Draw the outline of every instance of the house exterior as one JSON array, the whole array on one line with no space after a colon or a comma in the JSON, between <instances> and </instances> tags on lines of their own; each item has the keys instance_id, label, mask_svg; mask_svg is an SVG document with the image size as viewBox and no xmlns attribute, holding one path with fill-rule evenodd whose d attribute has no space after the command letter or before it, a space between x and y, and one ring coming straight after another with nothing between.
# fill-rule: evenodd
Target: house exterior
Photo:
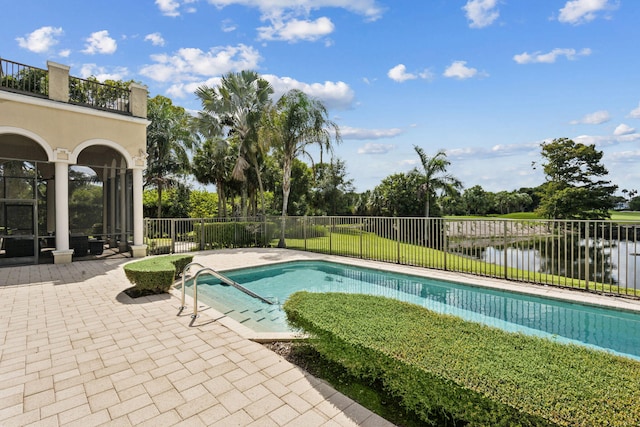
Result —
<instances>
[{"instance_id":1,"label":"house exterior","mask_svg":"<svg viewBox=\"0 0 640 427\"><path fill-rule=\"evenodd\" d=\"M102 252L105 247L121 252L130 251L133 257L146 255L143 232L143 171L146 166L147 89L134 83L124 88L69 76L69 67L49 61L46 70L0 59L0 265L44 262L50 256L53 263L70 263L75 257Z\"/></svg>"}]
</instances>

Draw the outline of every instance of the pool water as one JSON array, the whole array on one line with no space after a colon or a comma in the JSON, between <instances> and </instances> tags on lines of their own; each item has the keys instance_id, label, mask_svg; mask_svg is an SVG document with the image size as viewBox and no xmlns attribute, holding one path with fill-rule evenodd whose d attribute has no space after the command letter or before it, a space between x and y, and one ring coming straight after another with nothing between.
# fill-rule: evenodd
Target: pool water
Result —
<instances>
[{"instance_id":1,"label":"pool water","mask_svg":"<svg viewBox=\"0 0 640 427\"><path fill-rule=\"evenodd\" d=\"M269 305L219 281L213 277L203 274L198 281L198 293L199 301L212 307L257 332L285 332L290 330L280 305L295 291L360 293L384 296L416 304L439 313L455 315L467 320L481 323L508 331L541 336L564 342L569 342L603 349L640 360L640 314L550 299L511 292L476 287L462 284L323 261L298 261L288 263L230 271L223 274L252 291L278 302L273 305ZM188 280L186 289L188 293L192 291L192 283Z\"/></svg>"}]
</instances>

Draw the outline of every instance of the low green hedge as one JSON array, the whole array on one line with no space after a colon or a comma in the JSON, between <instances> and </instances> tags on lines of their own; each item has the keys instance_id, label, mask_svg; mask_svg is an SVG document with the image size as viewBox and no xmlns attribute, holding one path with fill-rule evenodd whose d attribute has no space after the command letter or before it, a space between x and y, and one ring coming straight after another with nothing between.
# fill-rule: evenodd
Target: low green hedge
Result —
<instances>
[{"instance_id":1,"label":"low green hedge","mask_svg":"<svg viewBox=\"0 0 640 427\"><path fill-rule=\"evenodd\" d=\"M266 222L266 229L267 237L265 237L265 222L233 221L228 222L223 222L205 223L203 228L202 224L196 223L194 225L195 242L204 242L205 248L226 248L256 246L263 246L266 242L270 240L275 228L275 224L271 222Z\"/></svg>"},{"instance_id":2,"label":"low green hedge","mask_svg":"<svg viewBox=\"0 0 640 427\"><path fill-rule=\"evenodd\" d=\"M575 345L567 345L542 338L507 332L447 315L440 315L419 306L381 297L351 294L298 292L292 295L284 305L289 322L311 334L314 347L328 359L337 362L357 377L381 383L389 394L398 398L406 409L415 413L428 425L510 426L560 425L565 426L625 426L640 425L640 362Z\"/></svg>"},{"instance_id":3,"label":"low green hedge","mask_svg":"<svg viewBox=\"0 0 640 427\"><path fill-rule=\"evenodd\" d=\"M142 293L163 293L168 291L175 280L176 276L182 273L184 267L192 261L194 255L181 255L172 255L149 257L142 260L129 263L123 267L127 278L134 285L136 289Z\"/></svg>"}]
</instances>

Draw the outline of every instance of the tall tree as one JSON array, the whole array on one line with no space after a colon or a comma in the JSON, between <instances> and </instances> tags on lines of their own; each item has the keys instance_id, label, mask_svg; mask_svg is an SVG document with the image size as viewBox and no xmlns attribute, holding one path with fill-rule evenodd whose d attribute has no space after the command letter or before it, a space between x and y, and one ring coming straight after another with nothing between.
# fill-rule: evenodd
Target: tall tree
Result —
<instances>
[{"instance_id":1,"label":"tall tree","mask_svg":"<svg viewBox=\"0 0 640 427\"><path fill-rule=\"evenodd\" d=\"M266 108L270 102L270 96L273 92L272 86L255 72L246 70L238 73L231 72L223 76L220 83L217 87L200 86L196 91L196 95L200 98L204 112L217 118L222 128L227 130L227 136L234 136L238 142L237 146L238 152L232 175L236 180L246 182L247 178L246 170L251 166L255 169L260 191L263 209L265 205L264 200L264 191L260 171L260 162L267 149L258 138L258 129ZM242 209L246 209L245 203ZM242 213L246 215L246 211Z\"/></svg>"},{"instance_id":2,"label":"tall tree","mask_svg":"<svg viewBox=\"0 0 640 427\"><path fill-rule=\"evenodd\" d=\"M425 196L425 204L424 213L425 217L429 217L432 200L436 196L436 191L440 190L447 194L453 194L462 187L461 182L451 174L446 172L450 163L443 149L438 151L435 156L430 157L425 153L423 149L416 145L414 148L420 159L422 171L416 170L424 176L424 183L419 187L419 192Z\"/></svg>"},{"instance_id":3,"label":"tall tree","mask_svg":"<svg viewBox=\"0 0 640 427\"><path fill-rule=\"evenodd\" d=\"M158 95L148 100L148 118L151 122L147 128L147 168L145 172L145 185L152 185L157 189L158 197L158 218L162 217L162 192L164 188L175 186L179 177L186 175L190 170L188 151L194 148L196 144L196 140L190 126L190 117L183 107L174 106L169 98Z\"/></svg>"},{"instance_id":4,"label":"tall tree","mask_svg":"<svg viewBox=\"0 0 640 427\"><path fill-rule=\"evenodd\" d=\"M267 131L274 147L279 153L282 159L283 173L282 187L283 193L281 237L278 244L279 247L286 247L285 236L285 220L291 186L291 173L293 160L301 156L306 156L312 160L307 150L310 145L318 145L323 149L331 149L333 140L340 142L341 138L338 126L329 119L327 109L321 101L308 96L300 90L291 90L283 95L276 104L276 111L270 115L269 125Z\"/></svg>"},{"instance_id":5,"label":"tall tree","mask_svg":"<svg viewBox=\"0 0 640 427\"><path fill-rule=\"evenodd\" d=\"M321 163L315 166L315 183L312 198L312 206L315 215L346 215L351 214L355 203L356 197L352 179L347 179L346 163L340 159L336 159L330 163Z\"/></svg>"},{"instance_id":6,"label":"tall tree","mask_svg":"<svg viewBox=\"0 0 640 427\"><path fill-rule=\"evenodd\" d=\"M613 208L612 197L618 187L603 179L609 173L601 161L604 154L596 149L594 144L586 145L567 138L559 138L541 145L542 149L541 153L545 160L542 164L546 177L545 190L538 210L540 215L548 218L559 219L603 219L611 217L609 211Z\"/></svg>"}]
</instances>

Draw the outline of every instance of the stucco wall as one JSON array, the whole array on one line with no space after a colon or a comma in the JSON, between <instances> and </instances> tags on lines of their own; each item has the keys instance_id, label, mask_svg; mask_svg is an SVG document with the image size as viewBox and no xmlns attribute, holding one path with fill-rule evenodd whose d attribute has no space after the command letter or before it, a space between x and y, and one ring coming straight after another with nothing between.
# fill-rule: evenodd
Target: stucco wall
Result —
<instances>
[{"instance_id":1,"label":"stucco wall","mask_svg":"<svg viewBox=\"0 0 640 427\"><path fill-rule=\"evenodd\" d=\"M145 119L94 110L89 108L0 91L0 127L12 127L26 130L37 135L47 142L51 150L63 149L73 153L80 145L89 141L103 140L112 142L123 148L128 154L128 161L141 155L146 149L146 128L148 121Z\"/></svg>"}]
</instances>

